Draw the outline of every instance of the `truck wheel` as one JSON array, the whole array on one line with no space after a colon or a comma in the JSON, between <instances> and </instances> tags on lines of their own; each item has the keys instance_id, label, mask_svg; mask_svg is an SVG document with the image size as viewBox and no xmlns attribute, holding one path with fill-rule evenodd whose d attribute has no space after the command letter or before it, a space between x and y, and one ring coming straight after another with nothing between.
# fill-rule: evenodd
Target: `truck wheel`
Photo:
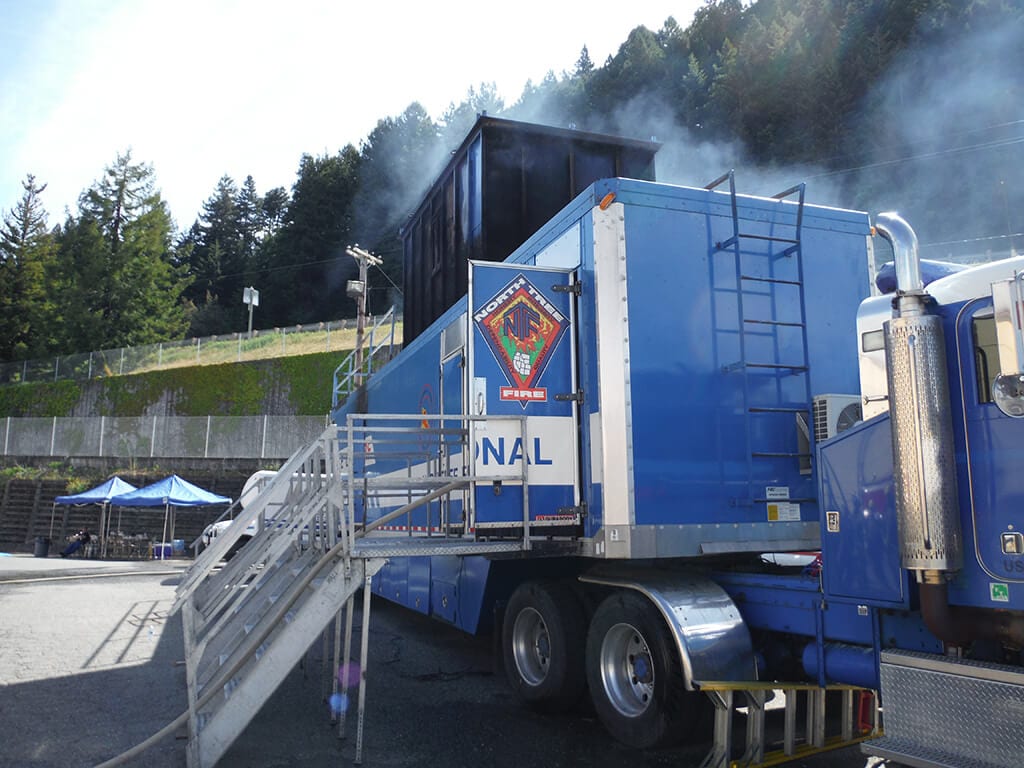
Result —
<instances>
[{"instance_id":1,"label":"truck wheel","mask_svg":"<svg viewBox=\"0 0 1024 768\"><path fill-rule=\"evenodd\" d=\"M510 685L522 701L532 707L548 712L567 711L582 698L585 684L585 675L582 651L585 637L585 620L581 604L567 585L556 582L528 582L517 588L508 602L503 623L502 638L504 665Z\"/></svg>"},{"instance_id":2,"label":"truck wheel","mask_svg":"<svg viewBox=\"0 0 1024 768\"><path fill-rule=\"evenodd\" d=\"M664 618L646 598L629 590L612 594L602 602L593 616L587 638L586 657L587 679L596 712L609 733L619 741L636 748L657 748L671 745L691 735L708 703L703 695L686 690L678 651L671 638Z\"/></svg>"}]
</instances>

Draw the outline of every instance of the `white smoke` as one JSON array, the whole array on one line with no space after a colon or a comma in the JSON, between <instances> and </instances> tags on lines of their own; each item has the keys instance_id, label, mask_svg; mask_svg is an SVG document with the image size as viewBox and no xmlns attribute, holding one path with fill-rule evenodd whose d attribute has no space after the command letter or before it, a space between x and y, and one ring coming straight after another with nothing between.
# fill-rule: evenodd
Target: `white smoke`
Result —
<instances>
[{"instance_id":1,"label":"white smoke","mask_svg":"<svg viewBox=\"0 0 1024 768\"><path fill-rule=\"evenodd\" d=\"M959 30L958 36L906 50L864 101L857 135L864 137L848 172L839 175L849 196L872 211L897 210L917 229L924 257L968 261L1005 256L1013 246L1019 253L1024 247L1024 238L1013 235L1024 230L1024 109L1024 70L1020 44L1024 37L1024 23L1016 23L975 30Z\"/></svg>"}]
</instances>

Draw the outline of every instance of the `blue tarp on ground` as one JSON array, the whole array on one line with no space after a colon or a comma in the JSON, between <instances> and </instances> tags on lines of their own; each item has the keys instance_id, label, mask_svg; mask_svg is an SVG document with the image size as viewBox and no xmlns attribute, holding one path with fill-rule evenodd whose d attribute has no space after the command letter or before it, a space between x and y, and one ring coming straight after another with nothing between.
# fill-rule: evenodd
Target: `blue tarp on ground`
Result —
<instances>
[{"instance_id":1,"label":"blue tarp on ground","mask_svg":"<svg viewBox=\"0 0 1024 768\"><path fill-rule=\"evenodd\" d=\"M111 498L115 496L132 492L138 488L118 477L114 476L98 486L77 494L59 496L55 497L54 502L60 504L78 505L95 503L102 504L110 502Z\"/></svg>"}]
</instances>

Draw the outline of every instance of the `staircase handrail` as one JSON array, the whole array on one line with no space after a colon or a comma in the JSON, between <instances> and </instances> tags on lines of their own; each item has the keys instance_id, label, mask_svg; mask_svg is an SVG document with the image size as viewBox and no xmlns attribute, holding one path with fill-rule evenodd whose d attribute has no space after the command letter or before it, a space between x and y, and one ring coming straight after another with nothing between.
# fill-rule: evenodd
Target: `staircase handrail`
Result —
<instances>
[{"instance_id":1,"label":"staircase handrail","mask_svg":"<svg viewBox=\"0 0 1024 768\"><path fill-rule=\"evenodd\" d=\"M353 390L352 382L358 375L361 383L372 374L374 360L379 352L387 345L388 349L386 360L391 358L394 346L395 308L393 305L386 313L379 318L370 331L362 346L354 348L337 367L333 373L332 409L337 408ZM368 348L369 352L362 361L363 370L355 371L355 360L358 354L364 348ZM379 328L389 323L391 328L377 345L374 340Z\"/></svg>"}]
</instances>

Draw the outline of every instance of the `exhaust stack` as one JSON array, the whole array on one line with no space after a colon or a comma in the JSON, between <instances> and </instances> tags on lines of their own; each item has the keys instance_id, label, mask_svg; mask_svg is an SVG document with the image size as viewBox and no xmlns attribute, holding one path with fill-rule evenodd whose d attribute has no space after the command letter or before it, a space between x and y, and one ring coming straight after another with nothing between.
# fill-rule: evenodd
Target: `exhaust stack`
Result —
<instances>
[{"instance_id":1,"label":"exhaust stack","mask_svg":"<svg viewBox=\"0 0 1024 768\"><path fill-rule=\"evenodd\" d=\"M944 339L940 317L925 312L930 298L923 287L917 250L917 238L911 227L896 213L882 213L876 218L875 230L893 245L897 280L897 297L894 301L894 317L884 325L893 450L897 515L899 524L902 567L919 573L959 571L963 561L962 533L959 522L949 390Z\"/></svg>"}]
</instances>

